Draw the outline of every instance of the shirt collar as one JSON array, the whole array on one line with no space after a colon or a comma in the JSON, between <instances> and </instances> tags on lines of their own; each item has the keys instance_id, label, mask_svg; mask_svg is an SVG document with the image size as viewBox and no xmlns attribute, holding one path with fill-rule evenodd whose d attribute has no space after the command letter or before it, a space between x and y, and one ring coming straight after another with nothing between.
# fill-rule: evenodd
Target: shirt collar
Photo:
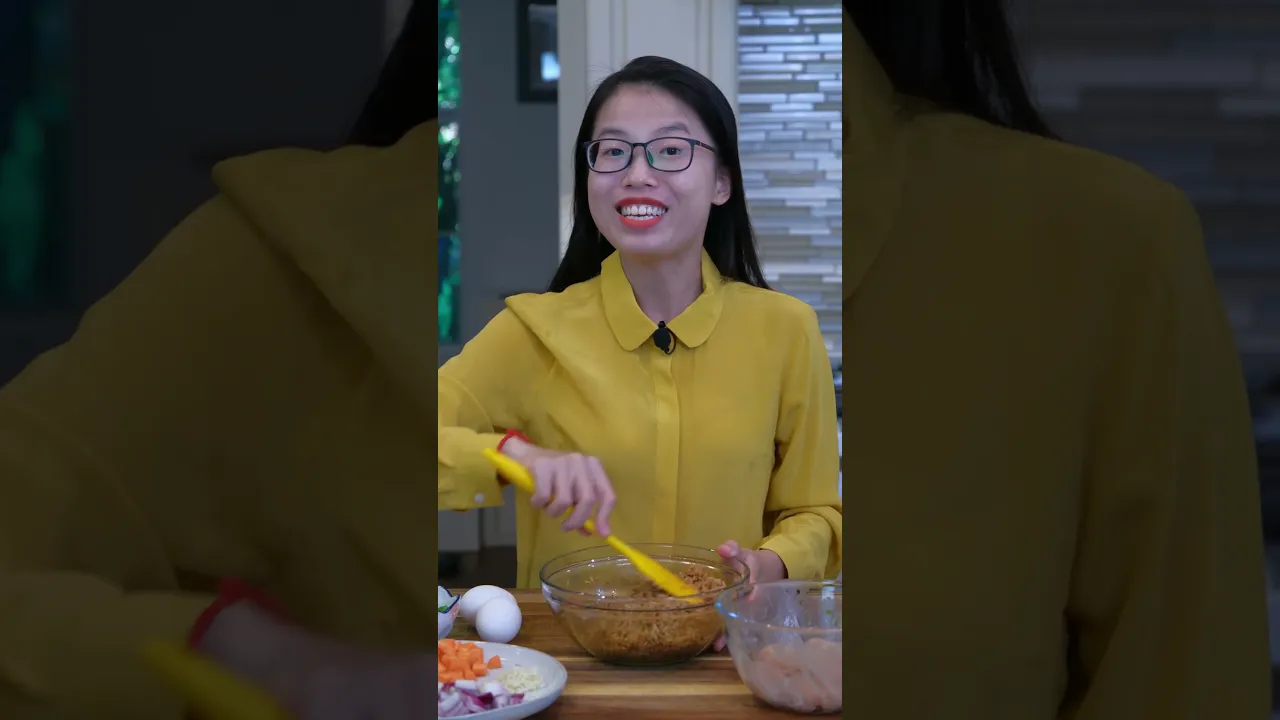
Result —
<instances>
[{"instance_id":1,"label":"shirt collar","mask_svg":"<svg viewBox=\"0 0 1280 720\"><path fill-rule=\"evenodd\" d=\"M606 318L619 344L627 351L633 351L649 339L657 328L656 324L640 309L622 267L618 253L613 251L602 263L601 270L602 296ZM697 347L707 340L720 317L722 306L722 295L720 288L724 281L708 254L703 250L701 262L703 291L695 301L678 316L666 323L680 342L690 348Z\"/></svg>"}]
</instances>

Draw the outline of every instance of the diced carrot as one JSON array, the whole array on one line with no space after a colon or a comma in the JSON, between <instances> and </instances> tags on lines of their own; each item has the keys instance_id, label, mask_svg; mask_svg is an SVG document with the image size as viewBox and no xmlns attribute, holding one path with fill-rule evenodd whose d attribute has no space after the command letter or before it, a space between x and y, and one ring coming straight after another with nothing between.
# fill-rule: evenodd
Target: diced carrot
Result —
<instances>
[{"instance_id":1,"label":"diced carrot","mask_svg":"<svg viewBox=\"0 0 1280 720\"><path fill-rule=\"evenodd\" d=\"M451 639L438 641L438 675L440 682L451 682L461 679L474 680L488 675L490 670L502 668L501 659L495 655L486 662L483 651L477 644Z\"/></svg>"}]
</instances>

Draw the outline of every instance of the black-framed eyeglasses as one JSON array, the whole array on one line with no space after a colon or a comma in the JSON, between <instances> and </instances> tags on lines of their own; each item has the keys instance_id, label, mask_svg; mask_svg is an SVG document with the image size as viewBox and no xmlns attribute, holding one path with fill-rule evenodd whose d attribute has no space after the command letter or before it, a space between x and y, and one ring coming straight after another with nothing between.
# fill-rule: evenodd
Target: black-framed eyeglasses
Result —
<instances>
[{"instance_id":1,"label":"black-framed eyeglasses","mask_svg":"<svg viewBox=\"0 0 1280 720\"><path fill-rule=\"evenodd\" d=\"M661 137L642 143L632 143L617 139L605 139L590 141L584 144L588 166L596 173L614 173L627 169L632 162L635 148L642 148L649 164L653 169L664 172L678 172L688 169L692 162L695 149L700 146L715 154L715 149L710 145L694 139L679 137Z\"/></svg>"}]
</instances>

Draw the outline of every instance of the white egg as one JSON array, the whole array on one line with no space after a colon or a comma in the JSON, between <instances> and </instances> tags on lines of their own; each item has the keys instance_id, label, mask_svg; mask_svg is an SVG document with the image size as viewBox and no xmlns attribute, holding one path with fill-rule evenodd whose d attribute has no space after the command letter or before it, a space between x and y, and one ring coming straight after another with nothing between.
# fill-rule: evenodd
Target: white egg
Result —
<instances>
[{"instance_id":1,"label":"white egg","mask_svg":"<svg viewBox=\"0 0 1280 720\"><path fill-rule=\"evenodd\" d=\"M508 643L518 634L522 624L522 616L516 601L502 596L497 596L492 598L479 609L474 624L475 628L481 639L487 642Z\"/></svg>"},{"instance_id":2,"label":"white egg","mask_svg":"<svg viewBox=\"0 0 1280 720\"><path fill-rule=\"evenodd\" d=\"M466 620L473 623L480 608L493 598L506 596L514 604L516 599L507 591L496 586L488 585L481 585L471 589L464 594L459 602L459 614Z\"/></svg>"}]
</instances>

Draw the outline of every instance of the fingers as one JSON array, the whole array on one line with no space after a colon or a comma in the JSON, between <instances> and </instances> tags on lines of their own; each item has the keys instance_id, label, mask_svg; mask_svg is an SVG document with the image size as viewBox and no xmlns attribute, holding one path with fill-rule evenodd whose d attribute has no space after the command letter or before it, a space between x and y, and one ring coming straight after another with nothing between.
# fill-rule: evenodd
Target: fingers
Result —
<instances>
[{"instance_id":1,"label":"fingers","mask_svg":"<svg viewBox=\"0 0 1280 720\"><path fill-rule=\"evenodd\" d=\"M576 532L590 536L583 527L595 512L596 529L603 536L609 535L609 517L617 500L603 466L597 458L579 454L566 454L539 458L530 465L534 479L534 494L529 499L529 504L555 518L560 518L572 507L573 511L560 527L568 532Z\"/></svg>"},{"instance_id":2,"label":"fingers","mask_svg":"<svg viewBox=\"0 0 1280 720\"><path fill-rule=\"evenodd\" d=\"M597 484L587 458L581 455L575 454L564 459L572 478L571 486L573 511L569 518L562 524L562 530L571 531L579 530L590 517L595 508L597 500Z\"/></svg>"},{"instance_id":3,"label":"fingers","mask_svg":"<svg viewBox=\"0 0 1280 720\"><path fill-rule=\"evenodd\" d=\"M572 480L571 471L562 460L558 460L550 464L551 474L552 497L545 509L546 513L555 519L561 517L573 503Z\"/></svg>"},{"instance_id":4,"label":"fingers","mask_svg":"<svg viewBox=\"0 0 1280 720\"><path fill-rule=\"evenodd\" d=\"M594 517L597 532L603 537L611 533L609 519L616 502L616 496L600 461L596 458L574 453L538 458L530 466L535 479L535 491L530 499L530 505L558 519L573 507L573 511L561 525L564 531L576 531L584 535L591 534L584 529L585 523Z\"/></svg>"},{"instance_id":5,"label":"fingers","mask_svg":"<svg viewBox=\"0 0 1280 720\"><path fill-rule=\"evenodd\" d=\"M717 547L717 551L723 558L728 559L738 558L741 550L739 544L733 540L729 540Z\"/></svg>"},{"instance_id":6,"label":"fingers","mask_svg":"<svg viewBox=\"0 0 1280 720\"><path fill-rule=\"evenodd\" d=\"M748 574L747 582L748 590L745 598L749 600L754 597L755 593L753 586L758 582L757 578L760 567L758 559L753 551L743 550L738 542L733 540L729 540L717 547L717 553L726 560L737 560L745 566Z\"/></svg>"},{"instance_id":7,"label":"fingers","mask_svg":"<svg viewBox=\"0 0 1280 720\"><path fill-rule=\"evenodd\" d=\"M535 484L535 490L530 499L531 506L540 510L545 509L551 498L553 486L554 461L548 457L534 461L529 468L534 476Z\"/></svg>"},{"instance_id":8,"label":"fingers","mask_svg":"<svg viewBox=\"0 0 1280 720\"><path fill-rule=\"evenodd\" d=\"M760 575L760 565L754 553L747 553L745 557L741 558L748 571L748 577L746 587L746 593L744 599L749 602L754 600L757 596L756 585L761 582Z\"/></svg>"},{"instance_id":9,"label":"fingers","mask_svg":"<svg viewBox=\"0 0 1280 720\"><path fill-rule=\"evenodd\" d=\"M615 493L600 461L594 457L589 457L587 460L594 482L598 507L596 526L602 538L611 534L609 523L610 516L616 502Z\"/></svg>"}]
</instances>

